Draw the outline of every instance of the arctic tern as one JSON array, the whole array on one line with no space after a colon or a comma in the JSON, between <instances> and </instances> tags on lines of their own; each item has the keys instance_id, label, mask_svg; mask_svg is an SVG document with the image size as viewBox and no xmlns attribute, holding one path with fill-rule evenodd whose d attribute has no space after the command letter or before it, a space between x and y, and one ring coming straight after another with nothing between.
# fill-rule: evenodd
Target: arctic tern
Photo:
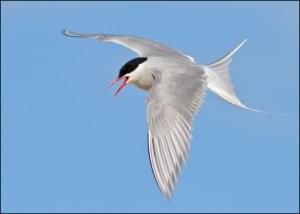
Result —
<instances>
[{"instance_id":1,"label":"arctic tern","mask_svg":"<svg viewBox=\"0 0 300 214\"><path fill-rule=\"evenodd\" d=\"M135 52L139 56L129 61L121 67L118 77L112 81L111 86L119 81L123 81L115 93L116 96L127 84L133 84L139 88L150 92L147 101L148 143L149 156L153 173L160 190L168 200L172 197L178 179L178 175L181 170L183 164L186 160L190 145L192 124L193 117L202 104L206 89L210 90L228 102L241 108L253 111L260 111L248 107L240 101L235 92L229 76L229 65L232 60L232 56L239 50L246 41L246 39L239 44L222 58L208 65L197 64L192 57L161 43L138 37L97 33L93 34L79 33L64 30L63 34L67 36L81 38L87 38L105 42L110 42L118 44L127 48Z\"/></svg>"}]
</instances>

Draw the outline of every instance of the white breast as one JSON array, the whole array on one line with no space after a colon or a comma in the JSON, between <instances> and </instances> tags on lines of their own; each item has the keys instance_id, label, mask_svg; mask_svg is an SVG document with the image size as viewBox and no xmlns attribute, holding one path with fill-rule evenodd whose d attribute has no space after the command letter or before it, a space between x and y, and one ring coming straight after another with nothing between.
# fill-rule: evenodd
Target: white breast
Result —
<instances>
[{"instance_id":1,"label":"white breast","mask_svg":"<svg viewBox=\"0 0 300 214\"><path fill-rule=\"evenodd\" d=\"M138 79L135 84L138 87L144 90L150 90L151 87L154 79L153 80L153 76L149 73L146 73Z\"/></svg>"}]
</instances>

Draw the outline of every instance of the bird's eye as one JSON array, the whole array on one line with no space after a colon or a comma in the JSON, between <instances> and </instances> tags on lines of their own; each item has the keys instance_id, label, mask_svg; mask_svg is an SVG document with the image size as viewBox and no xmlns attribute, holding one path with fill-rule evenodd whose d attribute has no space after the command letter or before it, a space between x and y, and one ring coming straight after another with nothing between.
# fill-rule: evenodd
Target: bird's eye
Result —
<instances>
[{"instance_id":1,"label":"bird's eye","mask_svg":"<svg viewBox=\"0 0 300 214\"><path fill-rule=\"evenodd\" d=\"M154 80L156 79L154 74L151 74Z\"/></svg>"}]
</instances>

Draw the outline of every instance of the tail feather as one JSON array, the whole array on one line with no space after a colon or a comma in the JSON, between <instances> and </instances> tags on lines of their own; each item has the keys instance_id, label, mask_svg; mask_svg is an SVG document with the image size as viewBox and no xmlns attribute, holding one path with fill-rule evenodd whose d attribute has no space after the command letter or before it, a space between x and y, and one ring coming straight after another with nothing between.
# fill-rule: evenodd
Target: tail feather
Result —
<instances>
[{"instance_id":1,"label":"tail feather","mask_svg":"<svg viewBox=\"0 0 300 214\"><path fill-rule=\"evenodd\" d=\"M252 111L261 112L261 110L251 108L242 103L237 96L234 90L234 88L231 82L229 72L229 67L231 60L232 62L232 57L242 46L247 40L246 38L243 42L242 42L222 58L218 60L211 64L207 65L205 70L208 80L207 88L228 102L241 108L246 109Z\"/></svg>"}]
</instances>

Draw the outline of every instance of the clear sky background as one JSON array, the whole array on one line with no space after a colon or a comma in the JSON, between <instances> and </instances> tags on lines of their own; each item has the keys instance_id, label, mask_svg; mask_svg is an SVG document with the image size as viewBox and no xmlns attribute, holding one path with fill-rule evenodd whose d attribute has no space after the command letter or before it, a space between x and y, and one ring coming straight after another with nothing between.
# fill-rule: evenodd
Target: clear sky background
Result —
<instances>
[{"instance_id":1,"label":"clear sky background","mask_svg":"<svg viewBox=\"0 0 300 214\"><path fill-rule=\"evenodd\" d=\"M299 17L298 2L240 2L213 2L209 3L195 2L110 2L5 2L1 4L1 141L1 181L2 211L7 212L297 212L299 207L299 142L299 81ZM114 90L107 90L107 85L117 74L122 65L136 55L132 52L114 44L64 37L61 32L63 28L81 32L102 32L106 33L136 35L163 42L192 56L200 63L207 64L219 58L244 39L248 37L248 42L235 56L231 66L232 79L240 99L250 106L274 113L270 114L261 114L238 109L210 93L206 96L204 104L194 120L193 139L188 160L182 171L173 199L168 202L162 195L156 185L149 163L146 138L147 129L145 101L148 94L132 86L126 87L117 97L113 97Z\"/></svg>"}]
</instances>

